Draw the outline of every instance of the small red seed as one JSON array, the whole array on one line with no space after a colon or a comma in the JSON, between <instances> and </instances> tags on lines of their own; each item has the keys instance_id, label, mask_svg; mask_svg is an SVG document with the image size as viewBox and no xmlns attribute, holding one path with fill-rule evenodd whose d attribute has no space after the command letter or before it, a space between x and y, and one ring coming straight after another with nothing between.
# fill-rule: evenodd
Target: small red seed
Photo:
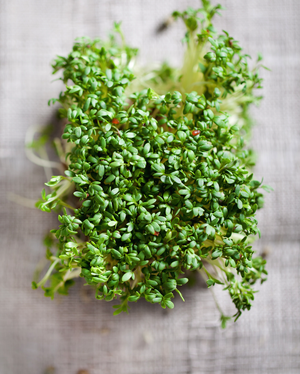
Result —
<instances>
[{"instance_id":1,"label":"small red seed","mask_svg":"<svg viewBox=\"0 0 300 374\"><path fill-rule=\"evenodd\" d=\"M112 120L112 124L119 124L119 120L115 118Z\"/></svg>"},{"instance_id":2,"label":"small red seed","mask_svg":"<svg viewBox=\"0 0 300 374\"><path fill-rule=\"evenodd\" d=\"M193 130L192 133L193 136L196 136L200 134L200 130Z\"/></svg>"},{"instance_id":3,"label":"small red seed","mask_svg":"<svg viewBox=\"0 0 300 374\"><path fill-rule=\"evenodd\" d=\"M156 232L155 230L154 234L155 236L159 236L159 232Z\"/></svg>"}]
</instances>

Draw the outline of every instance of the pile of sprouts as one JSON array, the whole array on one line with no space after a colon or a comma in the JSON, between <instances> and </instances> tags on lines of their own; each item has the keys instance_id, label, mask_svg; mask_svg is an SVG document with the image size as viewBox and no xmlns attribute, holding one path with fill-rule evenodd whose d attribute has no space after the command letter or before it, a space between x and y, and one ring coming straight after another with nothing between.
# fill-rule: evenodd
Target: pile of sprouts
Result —
<instances>
[{"instance_id":1,"label":"pile of sprouts","mask_svg":"<svg viewBox=\"0 0 300 374\"><path fill-rule=\"evenodd\" d=\"M248 59L237 42L225 32L218 36L212 24L212 17L222 8L204 0L201 9L172 13L173 20L182 19L186 26L184 59L181 68L174 68L163 62L159 68L148 71L135 65L137 50L126 45L119 23L115 25L114 32L107 42L85 38L77 39L68 57L57 57L53 64L53 73L61 71L65 89L57 99L51 99L50 103L60 103L59 115L63 119L62 136L54 141L61 162L51 162L28 150L32 160L46 167L56 168L60 173L51 177L37 205L44 212L57 212L60 225L51 231L45 241L50 266L42 280L33 282L33 288L43 287L46 296L54 297L54 293L66 294L77 276L83 277L88 285L94 288L96 299L109 301L119 299L114 315L128 310L128 303L144 298L148 301L172 309L174 305L172 299L177 292L183 300L180 287L188 282L190 272L200 272L209 287L219 284L228 292L237 310L235 316L236 320L243 310L250 310L255 291L253 285L266 279L265 259L254 255L251 243L256 235L260 235L255 216L263 201L261 182L254 180L250 170L254 163L253 153L245 146L251 131L252 122L249 116L249 105L260 101L254 90L261 88L262 80L259 76L260 56L255 66L250 69ZM45 152L46 133L35 144L37 152ZM227 318L222 313L221 318L224 327Z\"/></svg>"}]
</instances>

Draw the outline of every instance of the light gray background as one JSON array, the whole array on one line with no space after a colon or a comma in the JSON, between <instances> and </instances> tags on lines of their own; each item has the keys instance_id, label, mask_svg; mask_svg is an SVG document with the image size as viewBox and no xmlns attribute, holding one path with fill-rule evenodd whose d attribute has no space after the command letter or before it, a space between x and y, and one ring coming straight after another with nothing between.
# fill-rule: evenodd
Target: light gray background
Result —
<instances>
[{"instance_id":1,"label":"light gray background","mask_svg":"<svg viewBox=\"0 0 300 374\"><path fill-rule=\"evenodd\" d=\"M44 298L41 291L33 291L30 287L32 275L38 262L44 255L42 236L57 225L55 216L19 206L6 199L10 191L32 199L37 199L45 181L43 170L26 160L24 150L24 138L27 128L33 124L45 125L53 121L54 109L47 106L47 100L58 95L61 88L59 81L52 83L50 62L56 54L67 55L76 36L105 37L114 21L123 20L123 30L130 44L141 48L140 61L146 63L166 59L177 65L182 51L181 40L183 27L175 27L158 36L154 32L158 24L175 9L183 9L188 5L197 7L199 2L195 0L109 0L26 0L0 0L0 116L1 210L0 333L0 374L43 374L55 368L55 374L75 374L80 369L87 369L92 374L178 373L195 374L223 373L254 374L260 373L295 374L300 372L300 335L299 242L300 236L299 191L299 99L299 66L300 0L222 0L227 9L217 21L218 28L228 30L252 56L261 51L271 72L264 72L264 100L260 108L252 110L257 123L252 143L259 155L256 171L257 179L263 176L266 183L272 185L276 191L266 196L265 208L258 216L263 238L254 245L259 252L267 248L270 253L268 259L269 279L256 296L252 312L245 312L237 323L224 330L220 330L217 312L210 292L198 285L193 289L184 289L186 303L176 297L174 311L164 311L158 306L141 302L133 305L129 315L112 316L112 304L94 300L92 295L83 291L82 281L73 288L69 297L52 300ZM233 311L226 293L215 289L226 312Z\"/></svg>"}]
</instances>

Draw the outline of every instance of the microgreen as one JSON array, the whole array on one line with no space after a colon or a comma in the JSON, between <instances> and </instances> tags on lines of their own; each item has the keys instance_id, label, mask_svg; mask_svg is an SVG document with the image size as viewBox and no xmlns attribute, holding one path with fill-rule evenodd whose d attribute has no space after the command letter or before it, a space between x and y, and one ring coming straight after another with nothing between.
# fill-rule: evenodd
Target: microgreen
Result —
<instances>
[{"instance_id":1,"label":"microgreen","mask_svg":"<svg viewBox=\"0 0 300 374\"><path fill-rule=\"evenodd\" d=\"M183 66L177 70L165 64L147 75L139 74L134 65L137 50L126 46L119 24L115 24L115 32L121 35L121 47L113 33L108 43L86 38L77 39L68 57L57 57L53 65L54 73L61 70L66 88L57 99L51 99L50 104L58 101L61 105L59 115L67 120L62 137L66 168L64 175L54 176L46 184L52 191L48 194L43 190L38 206L42 211L58 211L59 228L52 230L47 242L47 257L52 264L41 282L33 282L34 289L41 286L47 296L53 297L55 292L66 293L74 278L80 275L95 289L96 298L108 301L119 298L114 315L128 310L128 303L143 298L150 302L172 309L175 291L184 299L178 288L188 282L186 271L200 271L209 287L220 284L228 291L237 309L236 318L245 310L250 308L254 293L253 286L257 280L264 281L266 261L259 257L252 257L254 252L250 244L254 236L260 234L255 216L256 210L262 206L261 182L255 181L248 167L253 165L252 154L245 146L244 137L249 138L251 123L248 113L248 107L259 100L253 89L262 87L257 65L250 71L247 55L243 54L239 44L227 32L217 35L211 20L221 7L213 7L205 0L202 9L173 13L173 18L183 20L187 28L185 37L186 49ZM224 327L228 318L222 314L221 320Z\"/></svg>"}]
</instances>

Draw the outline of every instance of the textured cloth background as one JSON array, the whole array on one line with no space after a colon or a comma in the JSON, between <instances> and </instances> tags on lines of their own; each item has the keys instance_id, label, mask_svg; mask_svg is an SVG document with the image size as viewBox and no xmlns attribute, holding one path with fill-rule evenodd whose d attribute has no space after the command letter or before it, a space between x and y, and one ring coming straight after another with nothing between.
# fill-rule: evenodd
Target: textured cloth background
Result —
<instances>
[{"instance_id":1,"label":"textured cloth background","mask_svg":"<svg viewBox=\"0 0 300 374\"><path fill-rule=\"evenodd\" d=\"M11 192L33 199L37 199L45 181L43 170L26 159L24 151L24 135L30 125L46 125L53 121L55 109L47 107L47 100L58 95L62 87L60 82L52 82L50 62L56 54L67 55L76 36L105 37L114 21L123 20L123 30L130 44L141 48L140 61L146 63L166 59L174 64L179 63L182 51L181 41L183 27L174 27L159 36L155 35L155 28L175 9L184 9L187 5L198 7L199 2L195 0L106 0L0 0L0 133L1 191L0 210L1 214L0 329L0 374L75 374L80 369L86 369L92 374L104 373L139 374L179 373L194 374L249 374L295 374L300 372L300 290L299 284L300 254L299 250L300 230L299 198L300 186L299 68L300 0L222 0L227 9L217 21L218 28L228 30L252 56L261 51L271 72L264 72L264 100L260 108L252 110L257 123L252 143L259 155L256 171L257 179L264 176L265 183L272 185L276 191L266 196L265 208L258 215L263 239L255 244L257 251L269 250L268 264L269 278L256 296L252 311L244 313L238 322L221 331L219 325L219 316L210 292L198 285L192 289L184 288L185 303L176 297L174 311L163 311L159 306L141 302L132 305L129 315L112 316L112 304L96 301L79 280L68 297L58 297L54 300L44 298L41 291L31 290L32 276L37 263L44 255L42 240L45 233L58 224L55 216L15 204L6 198ZM229 313L233 311L227 294L216 288L216 293L224 310Z\"/></svg>"}]
</instances>

